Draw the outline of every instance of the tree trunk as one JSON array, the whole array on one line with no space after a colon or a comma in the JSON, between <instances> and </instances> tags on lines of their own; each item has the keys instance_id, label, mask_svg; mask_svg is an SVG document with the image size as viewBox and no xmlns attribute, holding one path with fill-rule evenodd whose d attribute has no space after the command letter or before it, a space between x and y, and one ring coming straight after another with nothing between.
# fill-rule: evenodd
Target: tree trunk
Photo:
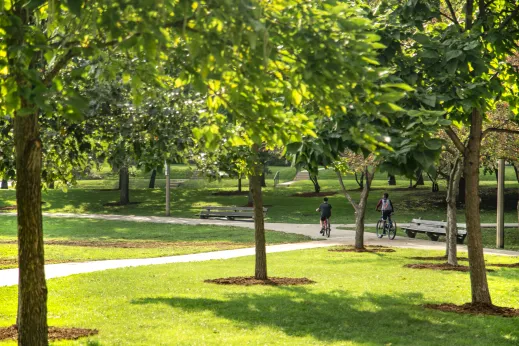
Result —
<instances>
[{"instance_id":1,"label":"tree trunk","mask_svg":"<svg viewBox=\"0 0 519 346\"><path fill-rule=\"evenodd\" d=\"M261 187L265 187L267 186L266 184L266 180L264 172L262 175L261 173L260 179L261 183Z\"/></svg>"},{"instance_id":2,"label":"tree trunk","mask_svg":"<svg viewBox=\"0 0 519 346\"><path fill-rule=\"evenodd\" d=\"M18 291L19 295L19 303L17 320L19 337L17 344L35 346L48 345L47 304L47 291L44 267L43 227L42 222L41 199L41 182L42 146L39 136L38 113L24 116L14 116L14 133L16 153L17 185L16 190L18 217L18 247L19 281ZM30 105L23 104L25 109L31 109Z\"/></svg>"},{"instance_id":3,"label":"tree trunk","mask_svg":"<svg viewBox=\"0 0 519 346\"><path fill-rule=\"evenodd\" d=\"M121 190L122 184L122 175L120 169L119 171L119 179L118 186L118 190Z\"/></svg>"},{"instance_id":4,"label":"tree trunk","mask_svg":"<svg viewBox=\"0 0 519 346\"><path fill-rule=\"evenodd\" d=\"M343 193L353 207L355 211L355 222L356 226L355 241L355 249L364 249L364 221L367 204L371 183L374 177L374 173L369 173L368 169L366 169L364 175L366 179L363 189L360 196L360 200L358 204L354 202L351 196L347 191L343 181L341 173L337 170L336 173Z\"/></svg>"},{"instance_id":5,"label":"tree trunk","mask_svg":"<svg viewBox=\"0 0 519 346\"><path fill-rule=\"evenodd\" d=\"M468 249L472 297L472 304L491 304L491 299L487 281L486 270L483 253L482 238L480 220L479 174L480 153L482 130L482 117L478 110L474 109L471 116L470 136L468 142L464 155L464 175L466 182L466 187L465 194L466 200L465 204L468 241Z\"/></svg>"},{"instance_id":6,"label":"tree trunk","mask_svg":"<svg viewBox=\"0 0 519 346\"><path fill-rule=\"evenodd\" d=\"M464 176L463 175L460 179L459 184L459 189L458 187L459 193L458 200L461 204L465 204L466 198L465 199L466 184L466 180Z\"/></svg>"},{"instance_id":7,"label":"tree trunk","mask_svg":"<svg viewBox=\"0 0 519 346\"><path fill-rule=\"evenodd\" d=\"M310 175L310 179L312 182L314 186L314 189L315 193L319 193L321 189L319 184L318 181L317 175Z\"/></svg>"},{"instance_id":8,"label":"tree trunk","mask_svg":"<svg viewBox=\"0 0 519 346\"><path fill-rule=\"evenodd\" d=\"M389 175L388 178L388 185L393 186L397 185L396 184L396 177L393 175Z\"/></svg>"},{"instance_id":9,"label":"tree trunk","mask_svg":"<svg viewBox=\"0 0 519 346\"><path fill-rule=\"evenodd\" d=\"M0 189L8 189L8 180L4 179L2 179L1 182Z\"/></svg>"},{"instance_id":10,"label":"tree trunk","mask_svg":"<svg viewBox=\"0 0 519 346\"><path fill-rule=\"evenodd\" d=\"M447 196L446 200L447 204L447 226L446 230L447 234L446 241L446 254L449 265L458 265L457 258L457 199L459 182L461 175L461 163L460 159L457 159L452 168L449 179L448 184Z\"/></svg>"},{"instance_id":11,"label":"tree trunk","mask_svg":"<svg viewBox=\"0 0 519 346\"><path fill-rule=\"evenodd\" d=\"M360 200L358 205L354 206L355 212L355 222L356 226L355 235L355 249L364 249L364 223L365 215L369 193L370 188L369 187L369 172L366 176L367 183L364 186L360 196Z\"/></svg>"},{"instance_id":12,"label":"tree trunk","mask_svg":"<svg viewBox=\"0 0 519 346\"><path fill-rule=\"evenodd\" d=\"M413 187L414 188L415 188L419 185L424 185L423 171L421 169L417 171L416 176L416 182Z\"/></svg>"},{"instance_id":13,"label":"tree trunk","mask_svg":"<svg viewBox=\"0 0 519 346\"><path fill-rule=\"evenodd\" d=\"M355 179L356 181L359 186L360 189L363 189L364 187L364 173L363 171L359 180L357 172L354 173Z\"/></svg>"},{"instance_id":14,"label":"tree trunk","mask_svg":"<svg viewBox=\"0 0 519 346\"><path fill-rule=\"evenodd\" d=\"M150 179L149 186L150 189L154 189L155 187L155 183L156 179L157 171L156 169L153 169Z\"/></svg>"},{"instance_id":15,"label":"tree trunk","mask_svg":"<svg viewBox=\"0 0 519 346\"><path fill-rule=\"evenodd\" d=\"M255 279L262 280L267 280L267 270L266 253L265 236L262 195L261 184L261 177L255 169L256 173L250 176L252 193L254 202L254 212L255 234L255 251L256 255L255 272Z\"/></svg>"},{"instance_id":16,"label":"tree trunk","mask_svg":"<svg viewBox=\"0 0 519 346\"><path fill-rule=\"evenodd\" d=\"M127 167L122 167L119 172L120 176L120 205L125 205L129 204L130 200L129 191L129 171Z\"/></svg>"},{"instance_id":17,"label":"tree trunk","mask_svg":"<svg viewBox=\"0 0 519 346\"><path fill-rule=\"evenodd\" d=\"M238 192L242 192L242 180L241 176L239 176L238 181Z\"/></svg>"},{"instance_id":18,"label":"tree trunk","mask_svg":"<svg viewBox=\"0 0 519 346\"><path fill-rule=\"evenodd\" d=\"M254 203L253 202L252 186L252 182L249 176L249 184L248 201L247 206L250 207L252 207Z\"/></svg>"},{"instance_id":19,"label":"tree trunk","mask_svg":"<svg viewBox=\"0 0 519 346\"><path fill-rule=\"evenodd\" d=\"M512 166L513 166L516 177L516 181L519 182L519 169L517 167L515 162L512 162Z\"/></svg>"}]
</instances>

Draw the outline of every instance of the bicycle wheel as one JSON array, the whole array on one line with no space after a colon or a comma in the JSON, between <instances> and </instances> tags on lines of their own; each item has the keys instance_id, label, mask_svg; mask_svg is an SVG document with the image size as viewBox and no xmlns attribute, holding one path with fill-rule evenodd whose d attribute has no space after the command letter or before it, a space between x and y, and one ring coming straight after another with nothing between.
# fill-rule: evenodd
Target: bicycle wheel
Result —
<instances>
[{"instance_id":1,"label":"bicycle wheel","mask_svg":"<svg viewBox=\"0 0 519 346\"><path fill-rule=\"evenodd\" d=\"M330 235L331 229L330 223L331 222L327 221L326 228L326 235L329 239Z\"/></svg>"},{"instance_id":2,"label":"bicycle wheel","mask_svg":"<svg viewBox=\"0 0 519 346\"><path fill-rule=\"evenodd\" d=\"M392 240L395 238L397 230L397 223L394 221L392 221L392 227L389 229L388 234L389 239Z\"/></svg>"},{"instance_id":3,"label":"bicycle wheel","mask_svg":"<svg viewBox=\"0 0 519 346\"><path fill-rule=\"evenodd\" d=\"M377 223L376 228L376 233L378 238L382 238L383 236L384 228L384 224L383 220L379 220Z\"/></svg>"}]
</instances>

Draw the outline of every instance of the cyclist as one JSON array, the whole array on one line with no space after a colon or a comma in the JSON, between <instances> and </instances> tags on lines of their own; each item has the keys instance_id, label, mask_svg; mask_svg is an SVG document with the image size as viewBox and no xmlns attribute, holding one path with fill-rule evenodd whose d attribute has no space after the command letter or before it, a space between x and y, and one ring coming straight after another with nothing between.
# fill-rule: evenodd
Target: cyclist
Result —
<instances>
[{"instance_id":1,"label":"cyclist","mask_svg":"<svg viewBox=\"0 0 519 346\"><path fill-rule=\"evenodd\" d=\"M323 221L330 218L331 217L331 213L332 205L328 203L328 199L326 196L323 203L315 210L319 211L321 216L320 221L321 229L320 233L323 234L324 230L323 229Z\"/></svg>"},{"instance_id":2,"label":"cyclist","mask_svg":"<svg viewBox=\"0 0 519 346\"><path fill-rule=\"evenodd\" d=\"M389 227L391 228L392 226L391 215L394 211L393 205L389 197L388 193L384 193L382 199L380 199L376 207L376 211L381 211L382 213L382 219L389 222Z\"/></svg>"}]
</instances>

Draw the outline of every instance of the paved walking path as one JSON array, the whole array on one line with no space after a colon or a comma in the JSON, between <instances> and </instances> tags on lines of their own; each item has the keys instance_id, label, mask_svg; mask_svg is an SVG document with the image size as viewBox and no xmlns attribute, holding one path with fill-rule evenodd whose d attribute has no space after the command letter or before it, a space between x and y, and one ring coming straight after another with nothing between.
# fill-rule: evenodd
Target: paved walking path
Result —
<instances>
[{"instance_id":1,"label":"paved walking path","mask_svg":"<svg viewBox=\"0 0 519 346\"><path fill-rule=\"evenodd\" d=\"M235 258L254 255L254 248L219 251L187 255L139 259L132 259L97 261L78 263L67 263L46 265L46 278L52 278L118 268L171 263L177 263ZM322 241L267 246L267 253L290 251L333 246L338 245L354 245L355 238L354 225L332 225L331 237L326 239L319 235L316 224L265 223L265 228L271 230L305 235ZM88 214L44 213L44 217L95 219L172 224L177 224L234 226L250 228L254 228L253 222L239 221L213 220L147 216ZM374 233L365 233L365 245L380 245L427 250L445 250L445 244L443 243L397 236L393 241L385 237L379 240ZM0 270L0 286L10 286L18 284L18 269ZM493 249L485 249L485 254L512 256L518 256L519 252ZM458 244L459 251L466 252L468 247ZM9 214L5 213L0 216L13 216L16 214ZM375 227L375 224L366 224L367 227ZM337 229L339 227L347 229Z\"/></svg>"}]
</instances>

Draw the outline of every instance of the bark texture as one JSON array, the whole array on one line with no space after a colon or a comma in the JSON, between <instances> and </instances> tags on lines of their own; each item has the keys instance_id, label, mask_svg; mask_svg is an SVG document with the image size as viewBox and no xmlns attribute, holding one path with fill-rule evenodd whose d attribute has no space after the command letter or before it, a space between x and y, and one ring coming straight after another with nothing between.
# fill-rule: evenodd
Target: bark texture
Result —
<instances>
[{"instance_id":1,"label":"bark texture","mask_svg":"<svg viewBox=\"0 0 519 346\"><path fill-rule=\"evenodd\" d=\"M265 235L263 211L262 189L261 182L261 176L258 174L254 174L250 176L251 185L251 189L254 202L254 212L255 234L255 251L256 255L255 270L255 278L259 280L267 280L267 274L266 249Z\"/></svg>"},{"instance_id":2,"label":"bark texture","mask_svg":"<svg viewBox=\"0 0 519 346\"><path fill-rule=\"evenodd\" d=\"M150 179L149 186L150 190L151 189L155 188L155 184L156 180L157 171L155 168L152 172Z\"/></svg>"},{"instance_id":3,"label":"bark texture","mask_svg":"<svg viewBox=\"0 0 519 346\"><path fill-rule=\"evenodd\" d=\"M459 192L459 181L461 177L462 166L461 160L458 158L453 165L450 174L447 189L447 196L446 200L447 204L447 226L446 233L447 231L446 244L446 255L449 264L454 265L458 265L457 258L457 207L457 196Z\"/></svg>"},{"instance_id":4,"label":"bark texture","mask_svg":"<svg viewBox=\"0 0 519 346\"><path fill-rule=\"evenodd\" d=\"M252 181L250 177L249 178L249 186L248 201L247 205L248 207L252 207L254 204L253 198L252 185Z\"/></svg>"},{"instance_id":5,"label":"bark texture","mask_svg":"<svg viewBox=\"0 0 519 346\"><path fill-rule=\"evenodd\" d=\"M16 192L18 211L18 250L19 272L19 303L17 320L19 337L18 344L32 346L48 345L47 304L47 290L45 278L44 265L43 231L41 205L41 183L42 145L39 137L38 114L34 113L26 116L15 116L14 125L14 131L16 155L17 183Z\"/></svg>"},{"instance_id":6,"label":"bark texture","mask_svg":"<svg viewBox=\"0 0 519 346\"><path fill-rule=\"evenodd\" d=\"M464 155L464 159L465 195L465 207L468 238L468 249L470 273L472 296L472 303L487 304L491 304L491 299L487 280L486 271L483 253L482 238L480 220L479 174L480 152L482 132L482 117L478 110L473 110L471 117L471 122L470 135Z\"/></svg>"},{"instance_id":7,"label":"bark texture","mask_svg":"<svg viewBox=\"0 0 519 346\"><path fill-rule=\"evenodd\" d=\"M367 168L363 174L366 178L366 182L364 185L360 196L359 203L355 202L347 191L343 181L341 173L337 171L338 179L342 189L343 193L353 207L355 211L355 222L356 226L355 241L355 249L364 249L364 223L365 215L370 188L371 183L374 177L374 173L370 173Z\"/></svg>"},{"instance_id":8,"label":"bark texture","mask_svg":"<svg viewBox=\"0 0 519 346\"><path fill-rule=\"evenodd\" d=\"M128 167L122 167L119 172L120 176L120 204L123 205L129 204L130 200L129 189L129 172Z\"/></svg>"},{"instance_id":9,"label":"bark texture","mask_svg":"<svg viewBox=\"0 0 519 346\"><path fill-rule=\"evenodd\" d=\"M312 182L314 186L314 189L315 193L319 193L321 190L321 188L319 184L317 175L310 175L310 179Z\"/></svg>"}]
</instances>

